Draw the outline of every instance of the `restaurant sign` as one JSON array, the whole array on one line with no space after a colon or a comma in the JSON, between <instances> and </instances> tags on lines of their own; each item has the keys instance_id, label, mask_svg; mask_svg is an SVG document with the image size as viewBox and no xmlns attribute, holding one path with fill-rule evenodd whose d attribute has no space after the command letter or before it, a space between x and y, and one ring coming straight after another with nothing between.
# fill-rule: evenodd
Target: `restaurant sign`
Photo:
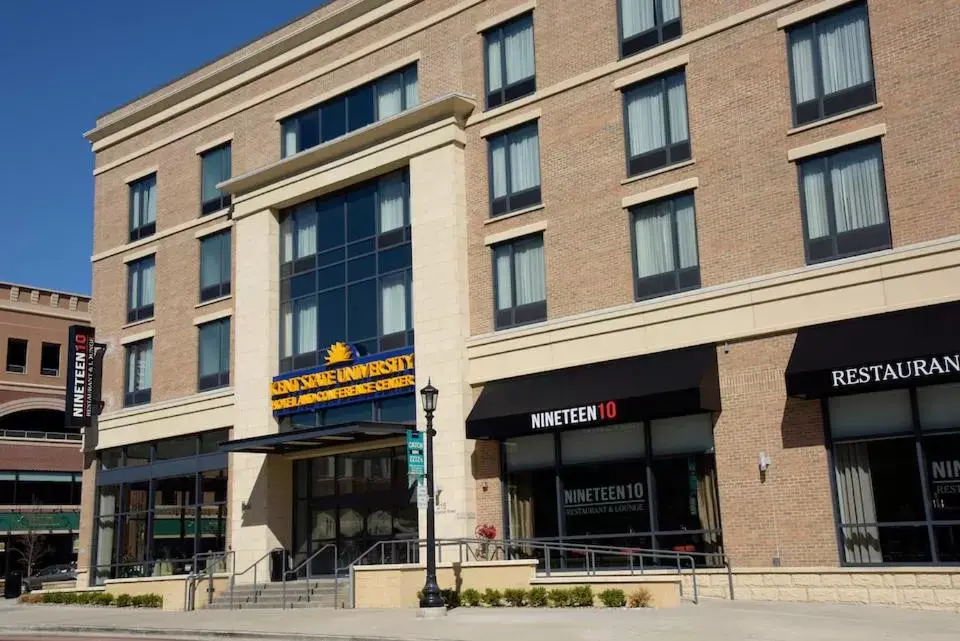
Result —
<instances>
[{"instance_id":1,"label":"restaurant sign","mask_svg":"<svg viewBox=\"0 0 960 641\"><path fill-rule=\"evenodd\" d=\"M274 377L270 385L271 402L274 415L280 415L326 408L353 402L371 400L410 392L415 387L413 347L409 347L367 356L359 356L353 347L341 341L328 348L324 366L295 371Z\"/></svg>"}]
</instances>

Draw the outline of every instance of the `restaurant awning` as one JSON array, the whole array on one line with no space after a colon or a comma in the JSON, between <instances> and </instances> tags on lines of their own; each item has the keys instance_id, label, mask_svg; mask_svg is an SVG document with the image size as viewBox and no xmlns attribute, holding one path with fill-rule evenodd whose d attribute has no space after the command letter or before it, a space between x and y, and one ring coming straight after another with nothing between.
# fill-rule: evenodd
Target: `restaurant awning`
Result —
<instances>
[{"instance_id":1,"label":"restaurant awning","mask_svg":"<svg viewBox=\"0 0 960 641\"><path fill-rule=\"evenodd\" d=\"M867 316L806 327L799 329L785 374L787 395L803 398L814 398L960 380L960 301Z\"/></svg>"},{"instance_id":2,"label":"restaurant awning","mask_svg":"<svg viewBox=\"0 0 960 641\"><path fill-rule=\"evenodd\" d=\"M548 431L563 430L720 410L716 347L710 344L493 381L485 385L466 421L466 437L476 439L493 438L498 439Z\"/></svg>"},{"instance_id":3,"label":"restaurant awning","mask_svg":"<svg viewBox=\"0 0 960 641\"><path fill-rule=\"evenodd\" d=\"M276 454L286 454L333 445L366 442L396 436L404 436L407 430L416 427L411 424L379 422L351 422L322 427L301 429L224 442L220 446L220 452L238 452Z\"/></svg>"}]
</instances>

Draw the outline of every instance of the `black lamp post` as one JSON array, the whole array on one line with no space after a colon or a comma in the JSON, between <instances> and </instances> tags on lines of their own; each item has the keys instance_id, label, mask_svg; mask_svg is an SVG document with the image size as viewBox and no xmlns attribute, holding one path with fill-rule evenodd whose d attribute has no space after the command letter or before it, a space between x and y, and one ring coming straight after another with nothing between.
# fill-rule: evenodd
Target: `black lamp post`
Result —
<instances>
[{"instance_id":1,"label":"black lamp post","mask_svg":"<svg viewBox=\"0 0 960 641\"><path fill-rule=\"evenodd\" d=\"M436 408L438 393L437 388L433 387L428 378L428 384L420 391L423 409L426 417L426 485L427 492L426 529L427 544L426 578L420 602L421 608L443 608L444 606L436 575L434 476L433 439L436 433L433 427L433 415Z\"/></svg>"}]
</instances>

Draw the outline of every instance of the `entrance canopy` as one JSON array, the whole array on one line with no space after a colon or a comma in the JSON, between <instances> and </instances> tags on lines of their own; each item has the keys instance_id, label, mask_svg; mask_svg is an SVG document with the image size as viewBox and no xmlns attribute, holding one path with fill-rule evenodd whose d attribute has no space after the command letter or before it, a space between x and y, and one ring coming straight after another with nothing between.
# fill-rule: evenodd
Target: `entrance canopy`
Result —
<instances>
[{"instance_id":1,"label":"entrance canopy","mask_svg":"<svg viewBox=\"0 0 960 641\"><path fill-rule=\"evenodd\" d=\"M475 439L493 438L499 439L538 433L721 410L716 348L711 344L494 381L485 385L466 422L467 437Z\"/></svg>"},{"instance_id":2,"label":"entrance canopy","mask_svg":"<svg viewBox=\"0 0 960 641\"><path fill-rule=\"evenodd\" d=\"M956 381L960 380L960 301L899 311L800 328L785 374L787 393L795 397L812 398Z\"/></svg>"},{"instance_id":3,"label":"entrance canopy","mask_svg":"<svg viewBox=\"0 0 960 641\"><path fill-rule=\"evenodd\" d=\"M379 422L351 422L328 426L296 430L224 442L220 447L220 452L237 452L279 454L285 454L334 445L360 443L393 436L403 436L408 429L414 428L412 424Z\"/></svg>"}]
</instances>

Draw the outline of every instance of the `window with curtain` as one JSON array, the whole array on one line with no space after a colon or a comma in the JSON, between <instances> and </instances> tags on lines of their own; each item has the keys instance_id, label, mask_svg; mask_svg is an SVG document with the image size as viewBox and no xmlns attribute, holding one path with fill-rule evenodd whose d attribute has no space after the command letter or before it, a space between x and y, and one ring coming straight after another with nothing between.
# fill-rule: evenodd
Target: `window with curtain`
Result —
<instances>
[{"instance_id":1,"label":"window with curtain","mask_svg":"<svg viewBox=\"0 0 960 641\"><path fill-rule=\"evenodd\" d=\"M149 403L151 399L153 360L153 338L129 344L125 345L125 356L126 364L124 405L128 406Z\"/></svg>"},{"instance_id":2,"label":"window with curtain","mask_svg":"<svg viewBox=\"0 0 960 641\"><path fill-rule=\"evenodd\" d=\"M230 194L220 191L216 186L220 182L227 180L231 177L231 145L229 142L201 154L201 214L204 215L229 207L231 200Z\"/></svg>"},{"instance_id":3,"label":"window with curtain","mask_svg":"<svg viewBox=\"0 0 960 641\"><path fill-rule=\"evenodd\" d=\"M693 194L685 194L631 209L634 253L634 268L636 280L635 296L638 300L699 287L700 281L694 202Z\"/></svg>"},{"instance_id":4,"label":"window with curtain","mask_svg":"<svg viewBox=\"0 0 960 641\"><path fill-rule=\"evenodd\" d=\"M803 217L807 262L812 263L884 249L891 247L891 232L888 219L881 147L879 141L804 161L799 164Z\"/></svg>"},{"instance_id":5,"label":"window with curtain","mask_svg":"<svg viewBox=\"0 0 960 641\"><path fill-rule=\"evenodd\" d=\"M534 122L492 136L488 138L491 200L491 215L495 216L535 205L541 203L541 183L539 153L538 123Z\"/></svg>"},{"instance_id":6,"label":"window with curtain","mask_svg":"<svg viewBox=\"0 0 960 641\"><path fill-rule=\"evenodd\" d=\"M200 242L200 301L204 302L229 295L231 291L231 230L226 231L204 237Z\"/></svg>"},{"instance_id":7,"label":"window with curtain","mask_svg":"<svg viewBox=\"0 0 960 641\"><path fill-rule=\"evenodd\" d=\"M230 382L230 359L231 321L229 317L198 326L199 328L198 381L198 391L201 391L228 386Z\"/></svg>"},{"instance_id":8,"label":"window with curtain","mask_svg":"<svg viewBox=\"0 0 960 641\"><path fill-rule=\"evenodd\" d=\"M419 104L417 66L413 64L291 116L281 121L281 151L284 158L334 139L378 121L394 116Z\"/></svg>"},{"instance_id":9,"label":"window with curtain","mask_svg":"<svg viewBox=\"0 0 960 641\"><path fill-rule=\"evenodd\" d=\"M682 34L680 15L680 0L618 0L621 33L620 46L621 57L626 57L650 48L663 42L677 38Z\"/></svg>"},{"instance_id":10,"label":"window with curtain","mask_svg":"<svg viewBox=\"0 0 960 641\"><path fill-rule=\"evenodd\" d=\"M134 322L154 317L155 273L155 259L153 255L128 263L128 285L127 322Z\"/></svg>"},{"instance_id":11,"label":"window with curtain","mask_svg":"<svg viewBox=\"0 0 960 641\"><path fill-rule=\"evenodd\" d=\"M797 126L877 102L873 70L867 9L866 4L860 3L792 28L788 34L788 47L793 105L793 121Z\"/></svg>"},{"instance_id":12,"label":"window with curtain","mask_svg":"<svg viewBox=\"0 0 960 641\"><path fill-rule=\"evenodd\" d=\"M130 183L129 228L130 226L129 238L131 242L154 235L156 228L156 172Z\"/></svg>"},{"instance_id":13,"label":"window with curtain","mask_svg":"<svg viewBox=\"0 0 960 641\"><path fill-rule=\"evenodd\" d=\"M500 329L545 320L547 316L546 311L545 270L542 234L493 246L495 308L495 328Z\"/></svg>"},{"instance_id":14,"label":"window with curtain","mask_svg":"<svg viewBox=\"0 0 960 641\"><path fill-rule=\"evenodd\" d=\"M401 170L294 207L281 216L281 256L280 371L284 372L316 365L330 345L339 341L349 342L363 355L414 344L411 317L411 249L408 172Z\"/></svg>"},{"instance_id":15,"label":"window with curtain","mask_svg":"<svg viewBox=\"0 0 960 641\"><path fill-rule=\"evenodd\" d=\"M487 107L492 108L535 92L536 88L533 25L533 14L529 13L484 31Z\"/></svg>"},{"instance_id":16,"label":"window with curtain","mask_svg":"<svg viewBox=\"0 0 960 641\"><path fill-rule=\"evenodd\" d=\"M636 175L690 159L691 151L688 127L685 73L681 71L645 81L624 90L626 130L627 162L629 175Z\"/></svg>"}]
</instances>

